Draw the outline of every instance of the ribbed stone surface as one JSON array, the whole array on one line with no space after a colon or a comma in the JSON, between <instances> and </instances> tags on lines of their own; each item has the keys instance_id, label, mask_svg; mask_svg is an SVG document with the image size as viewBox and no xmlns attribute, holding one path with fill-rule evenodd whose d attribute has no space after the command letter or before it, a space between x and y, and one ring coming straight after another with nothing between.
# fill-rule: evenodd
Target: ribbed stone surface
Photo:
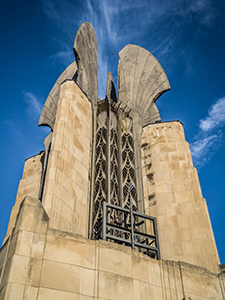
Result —
<instances>
[{"instance_id":1,"label":"ribbed stone surface","mask_svg":"<svg viewBox=\"0 0 225 300\"><path fill-rule=\"evenodd\" d=\"M122 101L123 105L127 105L140 114L142 127L143 126L152 122L161 121L161 119L158 111L154 104L158 97L171 88L166 75L163 69L155 57L148 51L139 46L127 44L119 53L120 58L118 68L118 89L119 101Z\"/></svg>"}]
</instances>

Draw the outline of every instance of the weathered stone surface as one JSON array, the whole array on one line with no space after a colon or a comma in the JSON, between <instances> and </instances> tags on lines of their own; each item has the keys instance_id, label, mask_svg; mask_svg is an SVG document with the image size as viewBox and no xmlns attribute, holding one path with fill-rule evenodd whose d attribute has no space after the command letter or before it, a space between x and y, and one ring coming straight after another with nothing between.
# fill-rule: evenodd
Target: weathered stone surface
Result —
<instances>
[{"instance_id":1,"label":"weathered stone surface","mask_svg":"<svg viewBox=\"0 0 225 300\"><path fill-rule=\"evenodd\" d=\"M76 82L78 85L87 96L90 101L94 104L96 104L98 96L98 82L97 73L98 69L97 62L97 42L93 26L89 23L85 21L79 28L76 34L73 47L76 59L77 67L78 68Z\"/></svg>"},{"instance_id":2,"label":"weathered stone surface","mask_svg":"<svg viewBox=\"0 0 225 300\"><path fill-rule=\"evenodd\" d=\"M62 84L60 90L60 99L59 99L55 125L52 137L51 151L50 151L43 195L43 204L50 217L50 226L53 228L80 234L87 237L89 212L89 179L88 175L91 162L92 116L92 110L90 102L74 81L67 81Z\"/></svg>"},{"instance_id":3,"label":"weathered stone surface","mask_svg":"<svg viewBox=\"0 0 225 300\"><path fill-rule=\"evenodd\" d=\"M166 75L163 69L155 57L148 51L139 46L127 44L119 53L120 58L118 68L118 89L119 101L123 101L123 105L127 105L140 114L141 124L144 126L152 122L162 121L158 111L154 104L158 97L170 89L170 86Z\"/></svg>"},{"instance_id":4,"label":"weathered stone surface","mask_svg":"<svg viewBox=\"0 0 225 300\"><path fill-rule=\"evenodd\" d=\"M163 259L182 261L206 268L216 273L219 260L215 242L205 200L203 199L196 169L193 166L189 146L185 139L182 124L179 122L168 122L146 126L143 131L142 140L142 171L144 191L145 207L145 212L150 215L155 216L157 219L161 255Z\"/></svg>"},{"instance_id":5,"label":"weathered stone surface","mask_svg":"<svg viewBox=\"0 0 225 300\"><path fill-rule=\"evenodd\" d=\"M42 110L39 121L38 125L41 126L46 126L50 127L53 131L55 120L57 109L58 102L59 100L60 86L64 81L73 79L77 71L77 65L75 60L74 62L69 65L60 76L57 80L49 94Z\"/></svg>"},{"instance_id":6,"label":"weathered stone surface","mask_svg":"<svg viewBox=\"0 0 225 300\"><path fill-rule=\"evenodd\" d=\"M3 244L11 234L12 230L15 225L16 218L19 210L20 205L26 195L29 195L33 197L38 198L39 191L40 187L42 168L42 167L44 160L44 153L43 151L38 154L34 156L29 158L25 161L22 179L20 181L18 189L14 207L12 209L10 218L7 230L6 236L4 239Z\"/></svg>"},{"instance_id":7,"label":"weathered stone surface","mask_svg":"<svg viewBox=\"0 0 225 300\"><path fill-rule=\"evenodd\" d=\"M38 256L30 257L34 251L30 249L30 237L35 235L35 230L30 232L30 227L20 227L20 218L18 218L18 230L22 238L17 238L13 254L6 263L4 280L1 281L0 290L0 300L33 299L39 300L60 299L126 299L141 300L150 298L154 300L172 299L212 299L223 300L223 276L207 271L206 269L189 264L165 260L155 260L128 247L109 242L88 240L77 235L63 231L46 228L43 240L45 247L39 252ZM42 228L47 219L42 217L37 219L37 215L45 215L43 207L35 199L27 198L21 206L22 220L24 213L22 207L26 206L35 209L30 216L31 223L36 223L35 228ZM35 242L33 241L31 248L35 248ZM21 247L21 243L26 244L25 248ZM28 228L30 236L26 236ZM4 248L0 252L0 256Z\"/></svg>"}]
</instances>

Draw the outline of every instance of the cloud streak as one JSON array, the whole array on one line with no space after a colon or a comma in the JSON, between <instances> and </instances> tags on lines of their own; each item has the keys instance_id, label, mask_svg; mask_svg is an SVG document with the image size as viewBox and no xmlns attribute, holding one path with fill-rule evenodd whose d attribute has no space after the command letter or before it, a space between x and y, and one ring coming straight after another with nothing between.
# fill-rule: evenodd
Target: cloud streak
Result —
<instances>
[{"instance_id":1,"label":"cloud streak","mask_svg":"<svg viewBox=\"0 0 225 300\"><path fill-rule=\"evenodd\" d=\"M107 71L112 73L116 82L118 53L126 44L130 43L137 44L150 50L163 65L167 73L173 72L176 68L180 70L183 76L194 73L194 65L192 57L192 52L188 47L190 38L192 44L194 39L201 31L201 27L211 27L216 17L216 3L209 0L172 0L167 2L158 0L154 1L144 0L128 0L124 1L116 0L109 1L101 0L97 1L91 0L79 0L75 1L69 0L42 0L44 11L50 23L51 28L55 27L59 30L51 30L51 36L57 31L57 37L61 36L60 49L50 57L54 63L58 60L65 64L70 63L73 55L72 46L76 31L81 24L85 21L89 22L94 26L98 42L99 90L99 95L102 99L105 95ZM192 29L193 33L189 38L185 36L187 32L191 28L193 23L195 23L195 28ZM179 51L179 44L181 39L187 44L183 46L183 51ZM198 30L195 29L198 23Z\"/></svg>"},{"instance_id":2,"label":"cloud streak","mask_svg":"<svg viewBox=\"0 0 225 300\"><path fill-rule=\"evenodd\" d=\"M210 131L216 128L216 127L220 127L225 125L225 97L224 97L220 99L217 102L211 106L208 112L208 116L204 119L200 120L200 122L199 126L201 130L205 132Z\"/></svg>"},{"instance_id":3,"label":"cloud streak","mask_svg":"<svg viewBox=\"0 0 225 300\"><path fill-rule=\"evenodd\" d=\"M200 120L199 125L199 133L195 136L194 140L190 145L192 155L195 165L200 168L204 166L211 158L213 155L220 147L224 141L224 137L223 133L221 129L225 126L225 96L212 104L208 111L208 115L203 119Z\"/></svg>"},{"instance_id":4,"label":"cloud streak","mask_svg":"<svg viewBox=\"0 0 225 300\"><path fill-rule=\"evenodd\" d=\"M27 105L27 107L26 111L29 116L34 119L37 120L37 118L39 118L42 108L43 104L41 102L33 93L29 92L23 92L24 96L24 99Z\"/></svg>"}]
</instances>

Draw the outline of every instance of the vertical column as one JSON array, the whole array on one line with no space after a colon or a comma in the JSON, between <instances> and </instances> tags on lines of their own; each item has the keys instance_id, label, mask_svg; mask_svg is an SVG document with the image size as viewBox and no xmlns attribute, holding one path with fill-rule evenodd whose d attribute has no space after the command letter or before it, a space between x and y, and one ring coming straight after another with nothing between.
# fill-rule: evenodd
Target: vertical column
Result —
<instances>
[{"instance_id":1,"label":"vertical column","mask_svg":"<svg viewBox=\"0 0 225 300\"><path fill-rule=\"evenodd\" d=\"M62 84L60 88L60 93L55 123L53 132L51 150L49 155L49 159L42 202L50 218L49 225L52 228L79 234L87 238L88 234L89 204L90 196L90 185L89 174L91 163L92 125L92 110L91 103L77 85L72 81L67 81Z\"/></svg>"},{"instance_id":2,"label":"vertical column","mask_svg":"<svg viewBox=\"0 0 225 300\"><path fill-rule=\"evenodd\" d=\"M219 260L205 200L203 199L198 177L197 172L193 165L189 146L185 139L182 124L178 122L161 123L145 126L142 137L142 168L144 187L145 206L146 214L149 214L157 218L161 256L164 259L182 261L206 268L214 272L218 271L217 264L219 264Z\"/></svg>"}]
</instances>

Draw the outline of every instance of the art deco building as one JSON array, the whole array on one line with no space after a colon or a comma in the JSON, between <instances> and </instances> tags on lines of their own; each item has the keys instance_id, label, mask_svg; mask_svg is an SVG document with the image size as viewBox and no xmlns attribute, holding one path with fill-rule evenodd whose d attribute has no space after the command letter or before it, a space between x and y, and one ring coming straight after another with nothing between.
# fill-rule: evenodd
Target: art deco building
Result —
<instances>
[{"instance_id":1,"label":"art deco building","mask_svg":"<svg viewBox=\"0 0 225 300\"><path fill-rule=\"evenodd\" d=\"M25 161L23 176L19 184L15 204L12 210L7 232L0 253L0 299L20 300L25 299L45 300L100 299L130 299L176 300L225 299L225 275L220 269L218 255L205 199L203 199L197 172L193 165L189 145L185 139L182 123L178 121L162 122L155 103L159 96L171 88L166 75L156 58L148 51L138 46L128 45L119 52L118 79L118 99L112 75L108 73L105 99L100 101L98 97L97 64L97 43L93 27L88 23L84 23L79 28L74 41L75 60L60 76L53 87L44 105L39 122L39 126L49 126L52 132L44 139L45 150Z\"/></svg>"}]
</instances>

